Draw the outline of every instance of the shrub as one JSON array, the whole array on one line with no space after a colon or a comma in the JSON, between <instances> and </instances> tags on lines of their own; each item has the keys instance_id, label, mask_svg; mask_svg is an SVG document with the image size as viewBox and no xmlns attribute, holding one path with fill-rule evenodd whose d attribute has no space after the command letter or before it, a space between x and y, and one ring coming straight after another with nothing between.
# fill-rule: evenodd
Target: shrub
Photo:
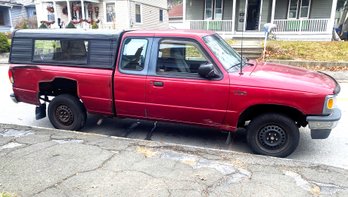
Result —
<instances>
[{"instance_id":1,"label":"shrub","mask_svg":"<svg viewBox=\"0 0 348 197\"><path fill-rule=\"evenodd\" d=\"M47 29L48 28L44 23L40 23L42 24L38 27L41 29Z\"/></svg>"},{"instance_id":2,"label":"shrub","mask_svg":"<svg viewBox=\"0 0 348 197\"><path fill-rule=\"evenodd\" d=\"M76 28L74 24L70 21L66 27L67 28Z\"/></svg>"},{"instance_id":3,"label":"shrub","mask_svg":"<svg viewBox=\"0 0 348 197\"><path fill-rule=\"evenodd\" d=\"M0 33L0 53L9 52L10 50L10 44L7 37L4 33Z\"/></svg>"},{"instance_id":4,"label":"shrub","mask_svg":"<svg viewBox=\"0 0 348 197\"><path fill-rule=\"evenodd\" d=\"M23 19L20 19L17 23L15 27L17 29L28 29L29 27L29 21L27 19L21 18Z\"/></svg>"},{"instance_id":5,"label":"shrub","mask_svg":"<svg viewBox=\"0 0 348 197\"><path fill-rule=\"evenodd\" d=\"M92 27L92 29L98 29L99 28L97 23L95 22L93 22Z\"/></svg>"}]
</instances>

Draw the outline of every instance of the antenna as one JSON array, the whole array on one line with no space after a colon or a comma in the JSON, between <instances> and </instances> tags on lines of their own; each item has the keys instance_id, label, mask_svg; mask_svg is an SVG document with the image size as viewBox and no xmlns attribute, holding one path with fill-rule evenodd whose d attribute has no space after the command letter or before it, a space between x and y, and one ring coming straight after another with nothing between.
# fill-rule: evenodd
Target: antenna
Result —
<instances>
[{"instance_id":1,"label":"antenna","mask_svg":"<svg viewBox=\"0 0 348 197\"><path fill-rule=\"evenodd\" d=\"M241 19L243 23L242 27L242 31L241 46L241 56L240 54L241 59L240 66L240 70L239 74L242 75L243 75L243 69L242 71L243 67L243 46L244 34L245 22L244 18L245 20L245 15L242 16L244 16L243 19Z\"/></svg>"}]
</instances>

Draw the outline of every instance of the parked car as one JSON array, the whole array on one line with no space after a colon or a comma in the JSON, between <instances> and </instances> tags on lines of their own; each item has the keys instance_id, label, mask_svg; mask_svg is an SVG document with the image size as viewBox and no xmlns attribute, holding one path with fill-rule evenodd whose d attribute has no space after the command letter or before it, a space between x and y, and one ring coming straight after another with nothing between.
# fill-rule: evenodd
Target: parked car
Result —
<instances>
[{"instance_id":1,"label":"parked car","mask_svg":"<svg viewBox=\"0 0 348 197\"><path fill-rule=\"evenodd\" d=\"M211 127L231 132L235 131L239 128L246 128L248 144L255 153L285 158L295 150L299 142L299 128L309 126L313 140L327 138L341 116L340 110L335 107L335 99L340 90L339 84L331 77L326 74L278 64L243 60L219 35L209 31L130 31L64 30L21 30L14 32L10 56L9 77L13 85L13 93L10 97L16 102L23 102L36 105L36 118L40 119L46 116L46 103L48 103L48 117L53 126L58 129L79 130L85 125L87 113L98 114L111 117L121 117L176 122Z\"/></svg>"}]
</instances>

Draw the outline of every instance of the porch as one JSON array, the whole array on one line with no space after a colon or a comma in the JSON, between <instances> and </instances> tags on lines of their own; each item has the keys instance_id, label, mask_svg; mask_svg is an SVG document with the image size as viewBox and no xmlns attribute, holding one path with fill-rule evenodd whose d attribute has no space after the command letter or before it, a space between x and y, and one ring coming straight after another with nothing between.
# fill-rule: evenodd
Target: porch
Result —
<instances>
[{"instance_id":1,"label":"porch","mask_svg":"<svg viewBox=\"0 0 348 197\"><path fill-rule=\"evenodd\" d=\"M250 0L184 0L184 20L185 28L199 30L212 30L227 35L238 36L241 31L248 35L263 35L263 26L267 23L272 23L278 25L274 32L281 35L307 35L314 34L331 35L334 24L334 20L337 0Z\"/></svg>"},{"instance_id":2,"label":"porch","mask_svg":"<svg viewBox=\"0 0 348 197\"><path fill-rule=\"evenodd\" d=\"M115 9L116 7L114 2L108 3L103 2L99 0L42 0L39 5L39 9L43 11L42 13L38 13L38 23L45 23L48 27L53 28L63 28L71 22L78 28L82 28L87 29L92 28L93 25L97 25L101 28L109 29L113 29L115 25Z\"/></svg>"}]
</instances>

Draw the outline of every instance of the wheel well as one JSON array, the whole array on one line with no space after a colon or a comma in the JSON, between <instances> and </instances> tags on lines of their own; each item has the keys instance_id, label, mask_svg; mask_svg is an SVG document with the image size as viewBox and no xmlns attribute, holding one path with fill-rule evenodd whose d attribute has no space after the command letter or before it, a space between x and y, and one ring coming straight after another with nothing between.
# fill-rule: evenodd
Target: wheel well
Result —
<instances>
[{"instance_id":1,"label":"wheel well","mask_svg":"<svg viewBox=\"0 0 348 197\"><path fill-rule=\"evenodd\" d=\"M247 109L240 115L238 123L238 127L242 127L245 126L245 122L251 120L255 117L265 113L276 113L283 114L287 116L296 122L298 126L307 126L306 117L302 112L294 108L285 106L277 105L256 105L251 107Z\"/></svg>"},{"instance_id":2,"label":"wheel well","mask_svg":"<svg viewBox=\"0 0 348 197\"><path fill-rule=\"evenodd\" d=\"M39 91L40 95L53 96L57 96L61 94L69 94L78 97L77 88L77 82L73 80L69 79L61 78L57 78L50 82L43 82L39 83Z\"/></svg>"}]
</instances>

